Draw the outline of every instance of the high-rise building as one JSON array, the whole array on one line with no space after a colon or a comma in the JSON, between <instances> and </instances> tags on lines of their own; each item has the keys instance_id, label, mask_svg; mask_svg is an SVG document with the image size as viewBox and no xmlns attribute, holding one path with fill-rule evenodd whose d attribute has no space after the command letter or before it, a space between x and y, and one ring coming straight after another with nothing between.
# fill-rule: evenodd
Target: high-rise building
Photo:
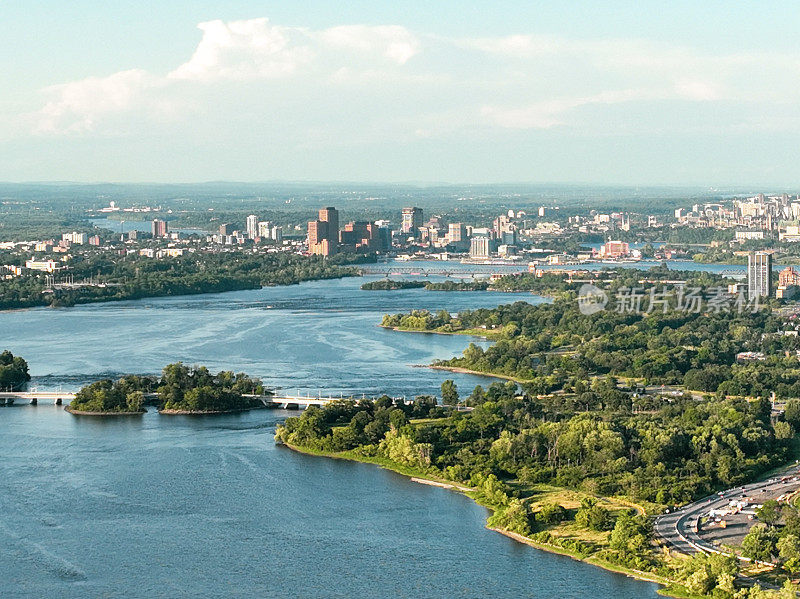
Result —
<instances>
[{"instance_id":1,"label":"high-rise building","mask_svg":"<svg viewBox=\"0 0 800 599\"><path fill-rule=\"evenodd\" d=\"M311 253L325 256L337 253L339 241L339 220L337 208L331 207L326 207L319 210L318 220L308 222L308 246Z\"/></svg>"},{"instance_id":2,"label":"high-rise building","mask_svg":"<svg viewBox=\"0 0 800 599\"><path fill-rule=\"evenodd\" d=\"M333 243L338 243L339 229L339 221L338 210L334 207L327 207L319 210L319 220L328 223L328 234L327 238Z\"/></svg>"},{"instance_id":3,"label":"high-rise building","mask_svg":"<svg viewBox=\"0 0 800 599\"><path fill-rule=\"evenodd\" d=\"M448 226L448 239L449 243L457 244L459 243L466 242L467 238L467 233L466 226L462 223L450 223Z\"/></svg>"},{"instance_id":4,"label":"high-rise building","mask_svg":"<svg viewBox=\"0 0 800 599\"><path fill-rule=\"evenodd\" d=\"M168 233L168 226L167 221L159 219L153 219L152 224L151 230L153 238L166 237Z\"/></svg>"},{"instance_id":5,"label":"high-rise building","mask_svg":"<svg viewBox=\"0 0 800 599\"><path fill-rule=\"evenodd\" d=\"M318 220L309 221L308 226L308 243L310 250L314 246L318 245L328 238L328 223Z\"/></svg>"},{"instance_id":6,"label":"high-rise building","mask_svg":"<svg viewBox=\"0 0 800 599\"><path fill-rule=\"evenodd\" d=\"M772 253L760 251L758 252L749 252L748 259L747 277L748 283L748 298L752 300L758 297L769 297L772 293L771 275L772 267Z\"/></svg>"},{"instance_id":7,"label":"high-rise building","mask_svg":"<svg viewBox=\"0 0 800 599\"><path fill-rule=\"evenodd\" d=\"M419 228L423 226L423 210L418 207L408 207L402 209L402 216L401 229L402 233L417 236Z\"/></svg>"},{"instance_id":8,"label":"high-rise building","mask_svg":"<svg viewBox=\"0 0 800 599\"><path fill-rule=\"evenodd\" d=\"M254 239L259 236L258 225L258 216L250 214L246 219L246 234L249 239Z\"/></svg>"},{"instance_id":9,"label":"high-rise building","mask_svg":"<svg viewBox=\"0 0 800 599\"><path fill-rule=\"evenodd\" d=\"M229 223L219 225L219 235L222 237L230 236L233 232L233 225Z\"/></svg>"},{"instance_id":10,"label":"high-rise building","mask_svg":"<svg viewBox=\"0 0 800 599\"><path fill-rule=\"evenodd\" d=\"M262 221L257 223L258 237L265 239L272 239L272 230L273 226L270 221Z\"/></svg>"},{"instance_id":11,"label":"high-rise building","mask_svg":"<svg viewBox=\"0 0 800 599\"><path fill-rule=\"evenodd\" d=\"M471 237L470 244L470 258L489 258L491 247L491 238L484 236Z\"/></svg>"}]
</instances>

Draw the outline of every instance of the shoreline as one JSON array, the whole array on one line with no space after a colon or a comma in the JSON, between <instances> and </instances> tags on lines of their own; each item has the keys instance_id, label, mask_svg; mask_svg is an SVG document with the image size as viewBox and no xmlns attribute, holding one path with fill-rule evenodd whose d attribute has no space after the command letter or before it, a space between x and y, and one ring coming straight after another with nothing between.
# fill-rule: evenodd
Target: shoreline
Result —
<instances>
[{"instance_id":1,"label":"shoreline","mask_svg":"<svg viewBox=\"0 0 800 599\"><path fill-rule=\"evenodd\" d=\"M377 326L386 330L408 333L431 334L440 335L463 336L479 338L480 339L492 341L493 340L490 336L466 331L461 332L459 331L452 331L450 332L446 331L424 330L406 329L378 324Z\"/></svg>"},{"instance_id":2,"label":"shoreline","mask_svg":"<svg viewBox=\"0 0 800 599\"><path fill-rule=\"evenodd\" d=\"M622 574L641 581L661 585L657 592L662 595L676 597L689 597L676 582L651 573L626 568L591 556L583 557L564 548L538 542L518 533L491 526L486 523L485 528L492 531L544 552L566 556L578 561L618 574ZM441 480L411 468L400 468L388 460L355 455L352 451L336 453L302 447L283 442L276 442L276 446L283 446L292 451L311 456L350 461L374 465L407 477L413 482L446 489L464 494L477 504L494 513L494 508L478 501L471 494L475 490L450 481Z\"/></svg>"},{"instance_id":3,"label":"shoreline","mask_svg":"<svg viewBox=\"0 0 800 599\"><path fill-rule=\"evenodd\" d=\"M238 408L226 410L183 410L163 409L157 410L157 414L170 416L175 415L188 415L192 416L213 415L218 415L240 413L254 410L267 409L267 406L261 405L263 406L258 406L243 408Z\"/></svg>"},{"instance_id":4,"label":"shoreline","mask_svg":"<svg viewBox=\"0 0 800 599\"><path fill-rule=\"evenodd\" d=\"M140 416L148 412L145 408L141 410L133 412L129 411L120 411L98 412L79 410L75 410L66 405L63 410L75 416L93 416L104 417L127 416Z\"/></svg>"},{"instance_id":5,"label":"shoreline","mask_svg":"<svg viewBox=\"0 0 800 599\"><path fill-rule=\"evenodd\" d=\"M526 379L520 379L507 375L488 373L468 369L462 367L434 365L427 365L422 367L438 370L447 371L462 374L469 374L471 375L502 379L522 384L530 381Z\"/></svg>"}]
</instances>

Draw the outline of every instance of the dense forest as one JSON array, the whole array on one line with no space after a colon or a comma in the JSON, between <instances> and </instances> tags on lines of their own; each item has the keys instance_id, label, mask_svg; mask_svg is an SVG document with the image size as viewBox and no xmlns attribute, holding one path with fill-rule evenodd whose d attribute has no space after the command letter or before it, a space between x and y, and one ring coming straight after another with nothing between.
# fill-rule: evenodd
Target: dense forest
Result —
<instances>
[{"instance_id":1,"label":"dense forest","mask_svg":"<svg viewBox=\"0 0 800 599\"><path fill-rule=\"evenodd\" d=\"M97 413L132 412L142 412L144 404L155 404L162 412L227 412L260 407L264 404L257 398L247 396L269 394L260 381L244 374L225 371L213 374L202 366L189 367L179 362L165 366L160 377L128 375L116 381L108 379L95 382L81 389L69 406L71 410Z\"/></svg>"},{"instance_id":2,"label":"dense forest","mask_svg":"<svg viewBox=\"0 0 800 599\"><path fill-rule=\"evenodd\" d=\"M498 341L486 350L472 343L460 357L436 363L442 367L452 367L507 376L521 381L530 393L543 394L558 390L588 392L585 382L592 377L609 375L634 378L645 384L676 384L695 391L732 396L767 397L774 392L777 398L800 397L800 363L796 352L800 349L800 341L794 332L798 324L767 309L738 311L733 296L722 296L706 290L705 297L716 297L726 304L717 307L704 303L693 304L697 309L680 309L673 303L648 312L645 298L639 311L615 309L616 299L609 288L610 298L607 309L591 314L583 314L573 292L561 294L551 303L534 305L518 302L493 309L467 310L455 315L442 311L435 313L420 311L385 316L381 325L407 330L480 334ZM754 359L736 361L739 352L756 352Z\"/></svg>"},{"instance_id":3,"label":"dense forest","mask_svg":"<svg viewBox=\"0 0 800 599\"><path fill-rule=\"evenodd\" d=\"M53 290L45 294L45 281L43 276L29 276L0 281L0 309L9 309L39 306L64 306L101 301L125 300L164 296L198 294L258 288L267 285L287 285L309 280L337 278L357 275L357 270L350 265L370 259L363 256L339 255L329 258L291 254L197 253L161 260L132 255L123 257L104 253L74 257L70 264L70 273L76 281L90 278L100 285Z\"/></svg>"},{"instance_id":4,"label":"dense forest","mask_svg":"<svg viewBox=\"0 0 800 599\"><path fill-rule=\"evenodd\" d=\"M677 583L694 595L733 598L738 566L732 558L699 556L689 560L671 561L653 545L652 523L646 516L606 498L621 497L656 510L750 480L787 460L800 417L793 423L771 417L770 402L714 398L701 403L687 395L664 398L661 404L636 414L629 402L610 399L620 391L606 380L599 382L593 392L608 399L590 406L545 401L523 392L512 382L475 388L461 403L472 405L472 411L445 410L426 396L409 405L385 397L375 401L346 401L308 410L277 429L276 440L305 450L327 452L383 464L407 473L447 480L470 487L470 495L493 510L488 525L526 536L545 546L568 551L573 555L657 574ZM755 528L751 535L761 537L746 542L745 553L778 556L787 572L800 568L800 545L795 529L800 518L794 508L785 507L784 519L795 528ZM574 490L582 499L578 508L541 500L542 491L554 487ZM443 384L443 400L459 401L452 380ZM768 597L747 591L738 597Z\"/></svg>"},{"instance_id":5,"label":"dense forest","mask_svg":"<svg viewBox=\"0 0 800 599\"><path fill-rule=\"evenodd\" d=\"M14 356L10 351L6 350L0 353L0 390L17 391L21 389L31 378L28 371L28 364L22 357Z\"/></svg>"}]
</instances>

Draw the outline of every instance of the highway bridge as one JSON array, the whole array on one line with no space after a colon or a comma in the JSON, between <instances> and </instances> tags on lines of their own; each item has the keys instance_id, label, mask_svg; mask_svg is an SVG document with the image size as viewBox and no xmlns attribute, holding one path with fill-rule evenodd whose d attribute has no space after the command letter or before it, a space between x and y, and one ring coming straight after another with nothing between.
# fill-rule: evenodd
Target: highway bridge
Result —
<instances>
[{"instance_id":1,"label":"highway bridge","mask_svg":"<svg viewBox=\"0 0 800 599\"><path fill-rule=\"evenodd\" d=\"M52 402L58 406L65 402L70 402L75 397L75 393L60 391L51 391L47 392L41 391L10 392L6 391L0 391L0 406L10 406L17 402L26 402L34 405L41 401Z\"/></svg>"},{"instance_id":2,"label":"highway bridge","mask_svg":"<svg viewBox=\"0 0 800 599\"><path fill-rule=\"evenodd\" d=\"M358 270L363 275L382 275L386 276L395 275L430 276L460 277L501 275L520 274L528 272L527 266L501 265L478 265L474 268L456 267L411 267L377 266L363 267Z\"/></svg>"}]
</instances>

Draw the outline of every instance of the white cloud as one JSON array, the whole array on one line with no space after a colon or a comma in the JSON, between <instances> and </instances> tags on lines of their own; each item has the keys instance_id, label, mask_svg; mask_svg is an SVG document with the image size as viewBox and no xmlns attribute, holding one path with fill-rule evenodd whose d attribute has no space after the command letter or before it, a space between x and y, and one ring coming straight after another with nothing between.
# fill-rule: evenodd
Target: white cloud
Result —
<instances>
[{"instance_id":1,"label":"white cloud","mask_svg":"<svg viewBox=\"0 0 800 599\"><path fill-rule=\"evenodd\" d=\"M271 25L266 17L228 23L218 20L201 23L197 26L203 31L203 36L191 59L170 73L169 78L207 81L222 79L239 80L257 78L270 78L290 75L313 58L313 50L301 40L301 30Z\"/></svg>"},{"instance_id":2,"label":"white cloud","mask_svg":"<svg viewBox=\"0 0 800 599\"><path fill-rule=\"evenodd\" d=\"M144 70L134 69L116 73L106 77L91 77L77 81L48 87L43 90L45 96L50 98L38 112L31 116L34 122L33 131L38 134L59 133L80 133L91 131L95 126L98 120L108 114L128 110L140 100L143 92L155 84L155 79Z\"/></svg>"},{"instance_id":3,"label":"white cloud","mask_svg":"<svg viewBox=\"0 0 800 599\"><path fill-rule=\"evenodd\" d=\"M403 65L414 56L420 52L420 43L417 37L404 27L398 26L381 26L347 25L330 28L317 33L316 37L326 44L336 48L344 48L369 53L379 53L397 64Z\"/></svg>"}]
</instances>

